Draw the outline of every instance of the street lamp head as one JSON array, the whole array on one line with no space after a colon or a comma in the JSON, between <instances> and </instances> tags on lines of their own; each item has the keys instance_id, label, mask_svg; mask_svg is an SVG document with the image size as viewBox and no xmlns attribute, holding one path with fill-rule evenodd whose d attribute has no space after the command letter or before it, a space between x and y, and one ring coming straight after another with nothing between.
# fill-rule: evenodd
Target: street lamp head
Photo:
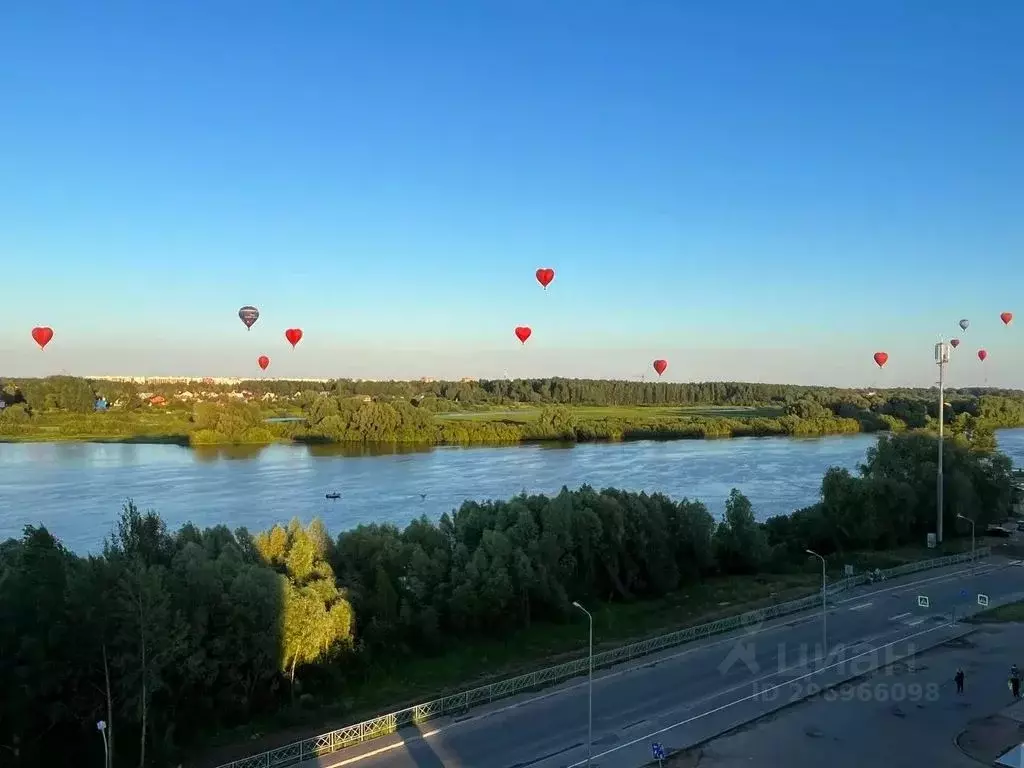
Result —
<instances>
[{"instance_id":1,"label":"street lamp head","mask_svg":"<svg viewBox=\"0 0 1024 768\"><path fill-rule=\"evenodd\" d=\"M818 553L814 552L813 550L807 549L806 548L805 552L810 555L815 556L819 556Z\"/></svg>"},{"instance_id":2,"label":"street lamp head","mask_svg":"<svg viewBox=\"0 0 1024 768\"><path fill-rule=\"evenodd\" d=\"M102 732L106 729L106 725L105 721L101 720L97 722L96 726L99 731Z\"/></svg>"},{"instance_id":3,"label":"street lamp head","mask_svg":"<svg viewBox=\"0 0 1024 768\"><path fill-rule=\"evenodd\" d=\"M572 604L572 606L577 608L582 609L582 606L576 601L575 600Z\"/></svg>"}]
</instances>

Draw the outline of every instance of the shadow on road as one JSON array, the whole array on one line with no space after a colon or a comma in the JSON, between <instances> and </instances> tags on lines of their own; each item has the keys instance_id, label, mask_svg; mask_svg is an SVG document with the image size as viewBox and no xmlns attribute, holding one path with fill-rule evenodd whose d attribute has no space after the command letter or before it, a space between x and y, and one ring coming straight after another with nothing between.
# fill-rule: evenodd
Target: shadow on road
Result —
<instances>
[{"instance_id":1,"label":"shadow on road","mask_svg":"<svg viewBox=\"0 0 1024 768\"><path fill-rule=\"evenodd\" d=\"M424 730L421 726L412 726L399 731L403 741L408 758L407 764L420 768L445 768L445 764L439 757L428 740L422 737Z\"/></svg>"}]
</instances>

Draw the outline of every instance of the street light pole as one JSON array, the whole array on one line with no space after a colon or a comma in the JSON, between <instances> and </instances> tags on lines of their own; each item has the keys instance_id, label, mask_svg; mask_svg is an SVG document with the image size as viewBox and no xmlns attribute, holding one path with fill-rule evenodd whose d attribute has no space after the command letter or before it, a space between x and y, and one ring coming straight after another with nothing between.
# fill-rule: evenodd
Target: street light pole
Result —
<instances>
[{"instance_id":1,"label":"street light pole","mask_svg":"<svg viewBox=\"0 0 1024 768\"><path fill-rule=\"evenodd\" d=\"M586 765L591 766L592 746L592 704L593 698L592 694L593 670L593 617L579 602L573 602L572 605L582 611L588 617L589 625L588 660L588 730L587 753Z\"/></svg>"},{"instance_id":2,"label":"street light pole","mask_svg":"<svg viewBox=\"0 0 1024 768\"><path fill-rule=\"evenodd\" d=\"M805 550L808 554L817 558L821 561L822 569L822 585L821 589L822 599L822 661L824 662L827 658L827 620L826 597L826 562L824 557L813 550Z\"/></svg>"},{"instance_id":3,"label":"street light pole","mask_svg":"<svg viewBox=\"0 0 1024 768\"><path fill-rule=\"evenodd\" d=\"M972 535L971 536L971 569L973 573L975 565L975 521L963 515L958 513L956 518L962 519L970 523Z\"/></svg>"},{"instance_id":4,"label":"street light pole","mask_svg":"<svg viewBox=\"0 0 1024 768\"><path fill-rule=\"evenodd\" d=\"M939 424L937 481L937 518L936 541L937 545L941 545L943 541L943 519L944 497L943 460L944 438L944 379L945 367L950 358L949 351L949 345L941 340L935 345L934 353L939 372L938 386L939 392L938 410Z\"/></svg>"},{"instance_id":5,"label":"street light pole","mask_svg":"<svg viewBox=\"0 0 1024 768\"><path fill-rule=\"evenodd\" d=\"M105 768L109 768L110 764L110 760L108 748L108 744L106 732L106 725L105 721L101 720L96 723L98 730L101 734L104 746Z\"/></svg>"}]
</instances>

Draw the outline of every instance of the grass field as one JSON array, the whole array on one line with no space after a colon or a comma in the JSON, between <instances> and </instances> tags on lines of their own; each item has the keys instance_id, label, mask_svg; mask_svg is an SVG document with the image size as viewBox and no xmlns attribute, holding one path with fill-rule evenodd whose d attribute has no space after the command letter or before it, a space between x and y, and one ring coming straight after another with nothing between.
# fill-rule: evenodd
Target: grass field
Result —
<instances>
[{"instance_id":1,"label":"grass field","mask_svg":"<svg viewBox=\"0 0 1024 768\"><path fill-rule=\"evenodd\" d=\"M77 414L43 414L34 418L24 426L24 430L10 434L0 434L0 442L67 442L86 441L101 442L178 443L187 442L187 415L177 411L147 410L129 413L118 412Z\"/></svg>"},{"instance_id":2,"label":"grass field","mask_svg":"<svg viewBox=\"0 0 1024 768\"><path fill-rule=\"evenodd\" d=\"M568 406L575 416L582 421L614 419L637 423L647 421L669 421L687 418L774 418L783 415L783 409L771 407L719 406ZM438 414L438 418L452 420L493 421L509 421L519 423L527 423L537 420L541 407L522 406L481 411Z\"/></svg>"},{"instance_id":3,"label":"grass field","mask_svg":"<svg viewBox=\"0 0 1024 768\"><path fill-rule=\"evenodd\" d=\"M989 609L974 615L970 620L973 623L993 623L1024 622L1024 601L1020 601Z\"/></svg>"}]
</instances>

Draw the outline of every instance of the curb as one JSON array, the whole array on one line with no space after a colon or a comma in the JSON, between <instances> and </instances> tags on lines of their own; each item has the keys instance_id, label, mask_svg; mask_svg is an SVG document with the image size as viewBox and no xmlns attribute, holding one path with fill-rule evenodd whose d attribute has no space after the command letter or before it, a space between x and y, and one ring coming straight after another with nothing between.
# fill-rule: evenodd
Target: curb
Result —
<instances>
[{"instance_id":1,"label":"curb","mask_svg":"<svg viewBox=\"0 0 1024 768\"><path fill-rule=\"evenodd\" d=\"M983 762L969 753L961 746L960 741L961 738L970 728L964 728L953 738L952 743L961 754L968 759L982 766L989 766L992 764Z\"/></svg>"},{"instance_id":2,"label":"curb","mask_svg":"<svg viewBox=\"0 0 1024 768\"><path fill-rule=\"evenodd\" d=\"M882 664L877 664L862 673L822 685L813 693L806 693L797 697L793 697L776 707L768 710L748 721L731 725L687 746L674 749L667 752L666 758L671 759L702 748L712 742L736 732L767 717L772 716L805 702L835 688L865 679L882 669L929 651L953 640L960 639L974 633L979 630L974 627L955 632L952 636L942 637ZM642 768L659 768L659 761L649 761L643 764ZM947 623L947 627L959 627L963 625Z\"/></svg>"},{"instance_id":3,"label":"curb","mask_svg":"<svg viewBox=\"0 0 1024 768\"><path fill-rule=\"evenodd\" d=\"M932 650L946 643L967 637L981 630L983 622L971 622L974 614L1004 605L1024 600L1024 592L1015 592L996 600L988 607L973 606L967 616L945 625L957 630L951 636L936 640L884 664L879 664L860 674L824 685L814 693L801 695L765 712L751 720L729 726L688 746L677 748L667 752L668 759L697 750L718 739L738 731L769 716L777 714L842 685L861 680L877 672L898 662ZM958 751L980 765L989 765L966 753L959 745L959 738L967 731L966 727L952 740ZM659 768L658 761L649 761L643 764L642 768Z\"/></svg>"}]
</instances>

